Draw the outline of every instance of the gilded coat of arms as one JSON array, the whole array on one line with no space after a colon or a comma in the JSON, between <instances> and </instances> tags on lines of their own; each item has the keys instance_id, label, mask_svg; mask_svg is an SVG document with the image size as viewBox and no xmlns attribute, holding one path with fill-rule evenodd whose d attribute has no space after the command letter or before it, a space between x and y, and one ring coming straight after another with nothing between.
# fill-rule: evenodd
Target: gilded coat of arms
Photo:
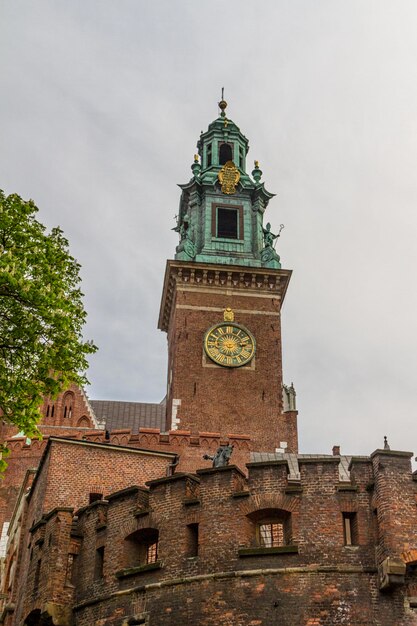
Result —
<instances>
[{"instance_id":1,"label":"gilded coat of arms","mask_svg":"<svg viewBox=\"0 0 417 626\"><path fill-rule=\"evenodd\" d=\"M221 185L221 191L226 194L230 195L236 193L236 188L238 183L240 179L240 173L238 169L233 162L234 161L228 160L224 165L218 174L218 178Z\"/></svg>"}]
</instances>

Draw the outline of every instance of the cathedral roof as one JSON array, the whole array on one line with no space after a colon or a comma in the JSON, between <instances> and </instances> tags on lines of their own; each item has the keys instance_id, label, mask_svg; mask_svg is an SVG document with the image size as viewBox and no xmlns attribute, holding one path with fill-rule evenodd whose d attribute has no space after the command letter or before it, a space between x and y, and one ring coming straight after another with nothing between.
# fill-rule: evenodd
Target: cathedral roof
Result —
<instances>
[{"instance_id":1,"label":"cathedral roof","mask_svg":"<svg viewBox=\"0 0 417 626\"><path fill-rule=\"evenodd\" d=\"M152 403L134 402L101 400L89 400L98 421L105 423L105 428L110 431L121 429L130 429L134 434L138 433L139 428L157 428L161 430L165 430L165 403Z\"/></svg>"}]
</instances>

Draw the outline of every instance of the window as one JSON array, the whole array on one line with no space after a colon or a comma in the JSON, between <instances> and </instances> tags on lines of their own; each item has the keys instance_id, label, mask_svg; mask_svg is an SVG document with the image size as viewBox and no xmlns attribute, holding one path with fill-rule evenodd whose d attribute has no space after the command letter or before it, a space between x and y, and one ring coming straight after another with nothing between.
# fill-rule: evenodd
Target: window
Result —
<instances>
[{"instance_id":1,"label":"window","mask_svg":"<svg viewBox=\"0 0 417 626\"><path fill-rule=\"evenodd\" d=\"M153 563L157 562L157 542L155 542L147 545L146 550L146 564Z\"/></svg>"},{"instance_id":2,"label":"window","mask_svg":"<svg viewBox=\"0 0 417 626\"><path fill-rule=\"evenodd\" d=\"M63 402L63 417L66 418L71 419L72 414L72 410L74 399L74 394L71 392L67 392L64 397Z\"/></svg>"},{"instance_id":3,"label":"window","mask_svg":"<svg viewBox=\"0 0 417 626\"><path fill-rule=\"evenodd\" d=\"M233 156L232 147L230 144L224 143L220 145L219 152L219 165L223 165L227 162L233 160Z\"/></svg>"},{"instance_id":4,"label":"window","mask_svg":"<svg viewBox=\"0 0 417 626\"><path fill-rule=\"evenodd\" d=\"M101 493L90 493L89 496L89 504L99 500L102 500L103 496L103 494Z\"/></svg>"},{"instance_id":5,"label":"window","mask_svg":"<svg viewBox=\"0 0 417 626\"><path fill-rule=\"evenodd\" d=\"M374 509L373 512L372 520L373 524L373 530L375 542L377 545L380 541L379 525L378 518L378 513L377 509Z\"/></svg>"},{"instance_id":6,"label":"window","mask_svg":"<svg viewBox=\"0 0 417 626\"><path fill-rule=\"evenodd\" d=\"M230 209L221 207L217 207L217 229L216 236L220 238L238 239L238 209Z\"/></svg>"},{"instance_id":7,"label":"window","mask_svg":"<svg viewBox=\"0 0 417 626\"><path fill-rule=\"evenodd\" d=\"M105 550L104 546L103 546L96 549L95 561L94 574L94 579L97 580L103 578L104 570L104 550Z\"/></svg>"},{"instance_id":8,"label":"window","mask_svg":"<svg viewBox=\"0 0 417 626\"><path fill-rule=\"evenodd\" d=\"M207 167L210 167L212 164L212 144L208 144L207 149Z\"/></svg>"},{"instance_id":9,"label":"window","mask_svg":"<svg viewBox=\"0 0 417 626\"><path fill-rule=\"evenodd\" d=\"M127 567L133 567L155 563L158 561L158 544L159 534L157 529L151 528L146 528L134 532L125 538L125 562Z\"/></svg>"},{"instance_id":10,"label":"window","mask_svg":"<svg viewBox=\"0 0 417 626\"><path fill-rule=\"evenodd\" d=\"M259 542L261 546L268 547L276 547L284 545L284 527L283 522L270 522L259 525Z\"/></svg>"},{"instance_id":11,"label":"window","mask_svg":"<svg viewBox=\"0 0 417 626\"><path fill-rule=\"evenodd\" d=\"M198 556L199 538L199 527L198 523L194 523L187 525L186 529L187 549L187 557L194 557Z\"/></svg>"},{"instance_id":12,"label":"window","mask_svg":"<svg viewBox=\"0 0 417 626\"><path fill-rule=\"evenodd\" d=\"M39 587L40 578L41 564L42 562L40 558L37 562L36 567L34 581L34 591L37 592Z\"/></svg>"},{"instance_id":13,"label":"window","mask_svg":"<svg viewBox=\"0 0 417 626\"><path fill-rule=\"evenodd\" d=\"M357 517L356 513L348 512L350 513L342 513L343 520L344 540L344 544L347 546L354 545L358 545L357 521Z\"/></svg>"},{"instance_id":14,"label":"window","mask_svg":"<svg viewBox=\"0 0 417 626\"><path fill-rule=\"evenodd\" d=\"M244 155L244 151L242 147L239 147L239 166L243 171L244 167L245 159Z\"/></svg>"},{"instance_id":15,"label":"window","mask_svg":"<svg viewBox=\"0 0 417 626\"><path fill-rule=\"evenodd\" d=\"M287 511L279 509L265 509L256 511L249 515L249 518L255 526L254 538L254 542L256 546L264 548L276 548L284 546L290 546L293 544L292 533L291 514Z\"/></svg>"}]
</instances>

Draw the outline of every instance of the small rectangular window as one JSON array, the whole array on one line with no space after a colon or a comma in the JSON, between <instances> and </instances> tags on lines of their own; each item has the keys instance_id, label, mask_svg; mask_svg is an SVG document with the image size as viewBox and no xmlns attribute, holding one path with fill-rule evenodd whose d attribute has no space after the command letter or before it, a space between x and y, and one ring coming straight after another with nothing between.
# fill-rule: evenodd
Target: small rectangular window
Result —
<instances>
[{"instance_id":1,"label":"small rectangular window","mask_svg":"<svg viewBox=\"0 0 417 626\"><path fill-rule=\"evenodd\" d=\"M217 231L216 235L220 238L238 239L238 210L219 207L217 209Z\"/></svg>"},{"instance_id":2,"label":"small rectangular window","mask_svg":"<svg viewBox=\"0 0 417 626\"><path fill-rule=\"evenodd\" d=\"M259 535L260 545L270 548L271 547L278 547L284 545L284 528L283 523L266 523L259 526Z\"/></svg>"},{"instance_id":3,"label":"small rectangular window","mask_svg":"<svg viewBox=\"0 0 417 626\"><path fill-rule=\"evenodd\" d=\"M358 544L357 529L357 518L356 513L349 512L349 513L342 513L343 519L344 541L345 545L349 546Z\"/></svg>"},{"instance_id":4,"label":"small rectangular window","mask_svg":"<svg viewBox=\"0 0 417 626\"><path fill-rule=\"evenodd\" d=\"M34 590L35 592L38 591L40 579L41 564L41 560L40 558L37 562L36 567L34 581Z\"/></svg>"},{"instance_id":5,"label":"small rectangular window","mask_svg":"<svg viewBox=\"0 0 417 626\"><path fill-rule=\"evenodd\" d=\"M244 152L242 147L239 147L239 166L243 171L244 167Z\"/></svg>"},{"instance_id":6,"label":"small rectangular window","mask_svg":"<svg viewBox=\"0 0 417 626\"><path fill-rule=\"evenodd\" d=\"M101 493L93 492L89 494L89 504L99 500L102 500L103 496L103 494Z\"/></svg>"},{"instance_id":7,"label":"small rectangular window","mask_svg":"<svg viewBox=\"0 0 417 626\"><path fill-rule=\"evenodd\" d=\"M212 145L210 144L208 144L207 149L207 167L210 167L212 164Z\"/></svg>"},{"instance_id":8,"label":"small rectangular window","mask_svg":"<svg viewBox=\"0 0 417 626\"><path fill-rule=\"evenodd\" d=\"M194 557L198 556L199 540L199 527L198 523L193 523L188 525L187 526L187 555L190 557Z\"/></svg>"},{"instance_id":9,"label":"small rectangular window","mask_svg":"<svg viewBox=\"0 0 417 626\"><path fill-rule=\"evenodd\" d=\"M147 546L146 557L146 563L148 564L157 562L157 542L153 543L152 543Z\"/></svg>"},{"instance_id":10,"label":"small rectangular window","mask_svg":"<svg viewBox=\"0 0 417 626\"><path fill-rule=\"evenodd\" d=\"M104 546L96 549L95 562L94 575L94 579L97 580L103 578L104 570Z\"/></svg>"}]
</instances>

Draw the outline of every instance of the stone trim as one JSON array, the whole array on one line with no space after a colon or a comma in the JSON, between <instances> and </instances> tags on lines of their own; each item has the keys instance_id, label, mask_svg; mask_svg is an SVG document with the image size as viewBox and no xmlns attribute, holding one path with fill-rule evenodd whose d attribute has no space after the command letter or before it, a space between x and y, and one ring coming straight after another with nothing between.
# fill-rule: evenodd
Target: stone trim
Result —
<instances>
[{"instance_id":1,"label":"stone trim","mask_svg":"<svg viewBox=\"0 0 417 626\"><path fill-rule=\"evenodd\" d=\"M122 590L117 591L84 601L74 606L73 610L78 611L84 608L123 596L137 593L141 593L157 589L213 580L218 580L236 578L275 576L294 574L299 574L320 575L324 573L353 574L361 574L374 575L378 572L376 567L357 566L346 564L338 564L340 565L327 566L313 565L297 567L265 568L261 569L239 570L199 575L169 580L137 586Z\"/></svg>"},{"instance_id":2,"label":"stone trim","mask_svg":"<svg viewBox=\"0 0 417 626\"><path fill-rule=\"evenodd\" d=\"M160 561L156 562L138 566L124 569L116 572L115 575L116 578L120 579L135 575L144 572L161 569L162 565Z\"/></svg>"},{"instance_id":3,"label":"stone trim","mask_svg":"<svg viewBox=\"0 0 417 626\"><path fill-rule=\"evenodd\" d=\"M277 554L298 553L298 545L294 544L292 545L287 545L272 547L264 547L260 546L247 548L239 548L238 553L239 557L266 556Z\"/></svg>"}]
</instances>

